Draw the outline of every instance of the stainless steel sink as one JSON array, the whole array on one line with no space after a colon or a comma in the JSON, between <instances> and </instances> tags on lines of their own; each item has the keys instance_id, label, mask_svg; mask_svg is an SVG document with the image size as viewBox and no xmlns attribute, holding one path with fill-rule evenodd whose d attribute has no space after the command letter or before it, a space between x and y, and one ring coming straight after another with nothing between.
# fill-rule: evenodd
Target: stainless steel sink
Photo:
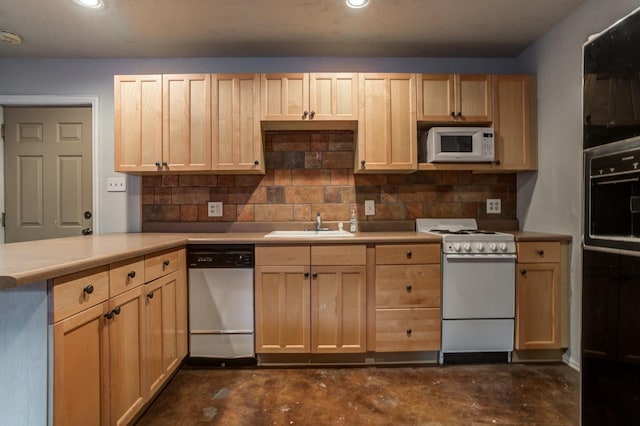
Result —
<instances>
[{"instance_id":1,"label":"stainless steel sink","mask_svg":"<svg viewBox=\"0 0 640 426\"><path fill-rule=\"evenodd\" d=\"M344 230L323 230L319 231L313 230L293 230L291 231L273 231L265 235L265 237L280 238L309 238L352 237L354 236L354 234Z\"/></svg>"}]
</instances>

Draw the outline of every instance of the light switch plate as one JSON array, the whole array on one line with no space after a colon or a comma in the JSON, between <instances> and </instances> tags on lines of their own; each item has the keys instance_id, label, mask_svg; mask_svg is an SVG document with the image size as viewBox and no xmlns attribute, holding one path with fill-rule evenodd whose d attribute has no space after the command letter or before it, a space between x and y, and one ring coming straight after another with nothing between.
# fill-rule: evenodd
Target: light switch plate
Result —
<instances>
[{"instance_id":1,"label":"light switch plate","mask_svg":"<svg viewBox=\"0 0 640 426\"><path fill-rule=\"evenodd\" d=\"M222 217L223 215L223 203L221 202L208 202L208 217Z\"/></svg>"},{"instance_id":2,"label":"light switch plate","mask_svg":"<svg viewBox=\"0 0 640 426\"><path fill-rule=\"evenodd\" d=\"M365 214L366 216L375 215L375 201L373 200L365 200Z\"/></svg>"},{"instance_id":3,"label":"light switch plate","mask_svg":"<svg viewBox=\"0 0 640 426\"><path fill-rule=\"evenodd\" d=\"M489 214L500 214L501 212L501 199L486 199L486 213Z\"/></svg>"},{"instance_id":4,"label":"light switch plate","mask_svg":"<svg viewBox=\"0 0 640 426\"><path fill-rule=\"evenodd\" d=\"M126 179L124 178L108 178L107 181L108 186L107 189L108 192L126 192Z\"/></svg>"}]
</instances>

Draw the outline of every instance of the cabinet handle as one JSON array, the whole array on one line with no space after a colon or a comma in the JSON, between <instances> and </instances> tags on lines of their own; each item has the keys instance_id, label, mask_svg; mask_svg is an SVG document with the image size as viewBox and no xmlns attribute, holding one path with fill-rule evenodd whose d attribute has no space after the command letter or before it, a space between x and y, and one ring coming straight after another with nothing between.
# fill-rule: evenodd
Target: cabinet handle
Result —
<instances>
[{"instance_id":1,"label":"cabinet handle","mask_svg":"<svg viewBox=\"0 0 640 426\"><path fill-rule=\"evenodd\" d=\"M527 273L527 270L523 269L521 269L520 272L523 277L525 277Z\"/></svg>"},{"instance_id":2,"label":"cabinet handle","mask_svg":"<svg viewBox=\"0 0 640 426\"><path fill-rule=\"evenodd\" d=\"M451 117L455 118L455 112L453 111L450 113Z\"/></svg>"},{"instance_id":3,"label":"cabinet handle","mask_svg":"<svg viewBox=\"0 0 640 426\"><path fill-rule=\"evenodd\" d=\"M412 332L412 329L410 328L409 327L406 331L407 336L411 336Z\"/></svg>"},{"instance_id":4,"label":"cabinet handle","mask_svg":"<svg viewBox=\"0 0 640 426\"><path fill-rule=\"evenodd\" d=\"M317 272L313 272L312 275L313 279L316 279L318 275L318 274Z\"/></svg>"},{"instance_id":5,"label":"cabinet handle","mask_svg":"<svg viewBox=\"0 0 640 426\"><path fill-rule=\"evenodd\" d=\"M112 319L113 317L113 311L110 311L103 315L107 319Z\"/></svg>"},{"instance_id":6,"label":"cabinet handle","mask_svg":"<svg viewBox=\"0 0 640 426\"><path fill-rule=\"evenodd\" d=\"M406 287L406 291L410 293L412 290L412 286L411 284L407 284Z\"/></svg>"},{"instance_id":7,"label":"cabinet handle","mask_svg":"<svg viewBox=\"0 0 640 426\"><path fill-rule=\"evenodd\" d=\"M259 165L259 161L257 160L255 160L254 163L254 165L257 165L255 166Z\"/></svg>"},{"instance_id":8,"label":"cabinet handle","mask_svg":"<svg viewBox=\"0 0 640 426\"><path fill-rule=\"evenodd\" d=\"M146 296L149 299L153 299L154 295L154 292L153 291L149 291Z\"/></svg>"},{"instance_id":9,"label":"cabinet handle","mask_svg":"<svg viewBox=\"0 0 640 426\"><path fill-rule=\"evenodd\" d=\"M364 167L364 166L366 162L365 160L361 160L360 162L362 167Z\"/></svg>"},{"instance_id":10,"label":"cabinet handle","mask_svg":"<svg viewBox=\"0 0 640 426\"><path fill-rule=\"evenodd\" d=\"M304 276L305 279L308 279L310 274L308 273L310 272L304 272L303 276Z\"/></svg>"},{"instance_id":11,"label":"cabinet handle","mask_svg":"<svg viewBox=\"0 0 640 426\"><path fill-rule=\"evenodd\" d=\"M544 256L544 250L540 249L538 250L537 251L538 255L543 256Z\"/></svg>"},{"instance_id":12,"label":"cabinet handle","mask_svg":"<svg viewBox=\"0 0 640 426\"><path fill-rule=\"evenodd\" d=\"M303 120L307 118L308 114L308 111L304 111L302 117Z\"/></svg>"},{"instance_id":13,"label":"cabinet handle","mask_svg":"<svg viewBox=\"0 0 640 426\"><path fill-rule=\"evenodd\" d=\"M160 168L161 165L160 162L156 161L155 164L156 167Z\"/></svg>"},{"instance_id":14,"label":"cabinet handle","mask_svg":"<svg viewBox=\"0 0 640 426\"><path fill-rule=\"evenodd\" d=\"M501 161L499 160L495 160L495 165L500 165L501 163Z\"/></svg>"},{"instance_id":15,"label":"cabinet handle","mask_svg":"<svg viewBox=\"0 0 640 426\"><path fill-rule=\"evenodd\" d=\"M315 115L315 111L311 111L310 114L310 119L313 119Z\"/></svg>"},{"instance_id":16,"label":"cabinet handle","mask_svg":"<svg viewBox=\"0 0 640 426\"><path fill-rule=\"evenodd\" d=\"M129 279L131 279L135 278L136 274L137 273L133 270L131 271L127 274L127 275Z\"/></svg>"},{"instance_id":17,"label":"cabinet handle","mask_svg":"<svg viewBox=\"0 0 640 426\"><path fill-rule=\"evenodd\" d=\"M120 306L117 306L113 311L115 315L119 315L121 311L121 310Z\"/></svg>"},{"instance_id":18,"label":"cabinet handle","mask_svg":"<svg viewBox=\"0 0 640 426\"><path fill-rule=\"evenodd\" d=\"M413 258L412 257L412 251L410 250L409 249L406 253L406 257L409 259Z\"/></svg>"},{"instance_id":19,"label":"cabinet handle","mask_svg":"<svg viewBox=\"0 0 640 426\"><path fill-rule=\"evenodd\" d=\"M92 294L94 291L94 286L92 284L88 284L83 290L84 293L88 294Z\"/></svg>"},{"instance_id":20,"label":"cabinet handle","mask_svg":"<svg viewBox=\"0 0 640 426\"><path fill-rule=\"evenodd\" d=\"M457 116L458 118L462 118L462 114L460 110L458 113L457 111Z\"/></svg>"},{"instance_id":21,"label":"cabinet handle","mask_svg":"<svg viewBox=\"0 0 640 426\"><path fill-rule=\"evenodd\" d=\"M165 161L163 161L162 164L163 167L168 167L168 163Z\"/></svg>"},{"instance_id":22,"label":"cabinet handle","mask_svg":"<svg viewBox=\"0 0 640 426\"><path fill-rule=\"evenodd\" d=\"M170 260L164 260L163 263L163 269L169 266L170 262Z\"/></svg>"},{"instance_id":23,"label":"cabinet handle","mask_svg":"<svg viewBox=\"0 0 640 426\"><path fill-rule=\"evenodd\" d=\"M121 309L118 305L117 307L105 314L104 317L108 319L112 319L114 315L119 315L121 311Z\"/></svg>"}]
</instances>

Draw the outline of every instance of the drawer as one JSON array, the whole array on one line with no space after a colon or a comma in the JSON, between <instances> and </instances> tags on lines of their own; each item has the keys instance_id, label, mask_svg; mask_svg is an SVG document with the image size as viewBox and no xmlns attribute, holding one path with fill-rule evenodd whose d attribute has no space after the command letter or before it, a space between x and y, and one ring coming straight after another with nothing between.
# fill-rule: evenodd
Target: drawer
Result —
<instances>
[{"instance_id":1,"label":"drawer","mask_svg":"<svg viewBox=\"0 0 640 426\"><path fill-rule=\"evenodd\" d=\"M378 265L376 269L376 308L440 307L441 285L440 265Z\"/></svg>"},{"instance_id":2,"label":"drawer","mask_svg":"<svg viewBox=\"0 0 640 426\"><path fill-rule=\"evenodd\" d=\"M109 298L109 274L107 266L60 277L54 279L52 291L53 297L53 322L59 321L93 306L105 301Z\"/></svg>"},{"instance_id":3,"label":"drawer","mask_svg":"<svg viewBox=\"0 0 640 426\"><path fill-rule=\"evenodd\" d=\"M389 264L410 264L433 263L440 263L441 253L440 244L401 244L397 245L376 245L376 265Z\"/></svg>"},{"instance_id":4,"label":"drawer","mask_svg":"<svg viewBox=\"0 0 640 426\"><path fill-rule=\"evenodd\" d=\"M311 264L314 266L329 265L366 265L366 245L362 244L358 245L311 245Z\"/></svg>"},{"instance_id":5,"label":"drawer","mask_svg":"<svg viewBox=\"0 0 640 426\"><path fill-rule=\"evenodd\" d=\"M109 283L110 289L109 293L110 297L113 297L135 287L144 283L145 281L145 260L143 256L116 263L110 265L109 272Z\"/></svg>"},{"instance_id":6,"label":"drawer","mask_svg":"<svg viewBox=\"0 0 640 426\"><path fill-rule=\"evenodd\" d=\"M430 351L440 350L441 334L440 308L417 309L388 309L376 310L376 352Z\"/></svg>"},{"instance_id":7,"label":"drawer","mask_svg":"<svg viewBox=\"0 0 640 426\"><path fill-rule=\"evenodd\" d=\"M310 245L289 245L285 246L255 246L255 266L302 266L309 265L310 261Z\"/></svg>"},{"instance_id":8,"label":"drawer","mask_svg":"<svg viewBox=\"0 0 640 426\"><path fill-rule=\"evenodd\" d=\"M519 263L537 263L560 262L560 242L547 241L545 242L523 242L517 243L517 259Z\"/></svg>"},{"instance_id":9,"label":"drawer","mask_svg":"<svg viewBox=\"0 0 640 426\"><path fill-rule=\"evenodd\" d=\"M144 263L144 276L145 282L152 281L169 273L177 271L179 264L179 253L180 249L174 249L161 252L145 256Z\"/></svg>"}]
</instances>

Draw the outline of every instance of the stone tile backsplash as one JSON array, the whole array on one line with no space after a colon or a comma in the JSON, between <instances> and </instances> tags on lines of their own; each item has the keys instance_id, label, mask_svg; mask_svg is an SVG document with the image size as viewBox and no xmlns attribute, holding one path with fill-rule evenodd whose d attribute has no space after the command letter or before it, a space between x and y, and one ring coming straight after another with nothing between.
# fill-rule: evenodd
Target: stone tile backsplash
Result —
<instances>
[{"instance_id":1,"label":"stone tile backsplash","mask_svg":"<svg viewBox=\"0 0 640 426\"><path fill-rule=\"evenodd\" d=\"M178 175L144 176L142 180L142 222L307 222L313 220L318 210L324 221L349 221L351 208L356 207L359 221L381 221L412 220L418 217L472 217L482 220L516 220L516 174L474 174L470 172L422 171L406 175L398 174L354 175L354 134L350 131L310 131L296 132L267 132L265 148L266 174L262 176L246 175ZM207 204L210 200L224 202L223 217L207 217ZM486 198L500 198L502 202L502 214L485 214ZM364 216L364 200L375 200L375 216Z\"/></svg>"}]
</instances>

